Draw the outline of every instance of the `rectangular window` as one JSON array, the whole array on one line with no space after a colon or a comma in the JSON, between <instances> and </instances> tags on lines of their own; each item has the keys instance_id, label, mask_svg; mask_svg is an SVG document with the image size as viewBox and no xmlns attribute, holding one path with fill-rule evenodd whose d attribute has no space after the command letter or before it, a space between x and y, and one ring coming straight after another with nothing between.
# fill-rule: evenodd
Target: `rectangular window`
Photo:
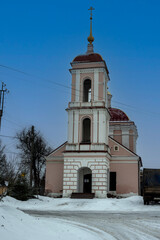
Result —
<instances>
[{"instance_id":1,"label":"rectangular window","mask_svg":"<svg viewBox=\"0 0 160 240\"><path fill-rule=\"evenodd\" d=\"M110 186L109 190L112 191L116 191L116 172L110 172Z\"/></svg>"}]
</instances>

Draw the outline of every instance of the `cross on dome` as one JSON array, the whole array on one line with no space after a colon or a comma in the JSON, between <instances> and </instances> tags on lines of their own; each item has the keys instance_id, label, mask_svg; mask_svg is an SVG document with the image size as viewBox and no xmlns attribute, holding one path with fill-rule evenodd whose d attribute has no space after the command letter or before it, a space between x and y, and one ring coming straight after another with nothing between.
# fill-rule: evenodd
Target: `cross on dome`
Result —
<instances>
[{"instance_id":1,"label":"cross on dome","mask_svg":"<svg viewBox=\"0 0 160 240\"><path fill-rule=\"evenodd\" d=\"M91 7L88 9L90 12L90 34L88 38L89 45L90 43L91 45L94 40L94 37L92 35L92 11L95 10L93 7Z\"/></svg>"}]
</instances>

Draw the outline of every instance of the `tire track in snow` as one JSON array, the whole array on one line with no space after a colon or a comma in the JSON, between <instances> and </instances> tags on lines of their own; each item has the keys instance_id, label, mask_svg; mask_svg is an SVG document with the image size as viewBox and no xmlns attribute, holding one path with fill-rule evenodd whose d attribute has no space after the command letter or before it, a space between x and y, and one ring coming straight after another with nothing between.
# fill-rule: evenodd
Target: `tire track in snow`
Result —
<instances>
[{"instance_id":1,"label":"tire track in snow","mask_svg":"<svg viewBox=\"0 0 160 240\"><path fill-rule=\"evenodd\" d=\"M156 240L160 239L160 213L145 212L141 213L137 213L133 212L129 213L110 213L104 212L106 213L98 212L63 212L57 211L59 212L35 211L28 211L29 214L36 216L48 218L56 218L62 220L66 220L72 224L83 228L87 230L87 229L98 235L101 239L108 240L112 239L117 240Z\"/></svg>"},{"instance_id":2,"label":"tire track in snow","mask_svg":"<svg viewBox=\"0 0 160 240\"><path fill-rule=\"evenodd\" d=\"M117 240L117 239L113 237L113 236L108 233L104 231L99 229L99 228L91 226L77 222L75 222L68 220L64 220L60 218L56 217L56 220L57 218L60 222L64 222L70 225L75 226L82 229L84 231L88 231L93 234L94 234L95 237L95 234L103 240Z\"/></svg>"}]
</instances>

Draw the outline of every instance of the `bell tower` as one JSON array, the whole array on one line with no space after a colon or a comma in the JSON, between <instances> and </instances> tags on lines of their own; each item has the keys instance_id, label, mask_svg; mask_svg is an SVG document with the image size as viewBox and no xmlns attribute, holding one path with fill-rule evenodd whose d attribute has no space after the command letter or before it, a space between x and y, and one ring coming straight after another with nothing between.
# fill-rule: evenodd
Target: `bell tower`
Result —
<instances>
[{"instance_id":1,"label":"bell tower","mask_svg":"<svg viewBox=\"0 0 160 240\"><path fill-rule=\"evenodd\" d=\"M97 197L106 197L108 186L109 153L108 141L110 116L107 104L107 84L109 80L109 73L106 64L101 55L93 52L93 44L94 38L92 35L92 12L93 8L91 6L90 11L90 34L88 38L87 52L85 54L76 56L71 63L71 67L70 72L72 76L72 86L71 99L66 110L68 113L68 140L64 154L64 166L63 189L63 196L67 197L76 192L83 193L93 193Z\"/></svg>"}]
</instances>

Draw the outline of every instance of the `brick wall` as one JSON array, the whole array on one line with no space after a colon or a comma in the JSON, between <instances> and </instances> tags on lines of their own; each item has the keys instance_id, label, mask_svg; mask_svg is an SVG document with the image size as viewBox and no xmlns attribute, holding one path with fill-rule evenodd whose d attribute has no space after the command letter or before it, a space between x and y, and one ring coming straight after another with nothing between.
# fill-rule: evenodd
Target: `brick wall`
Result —
<instances>
[{"instance_id":1,"label":"brick wall","mask_svg":"<svg viewBox=\"0 0 160 240\"><path fill-rule=\"evenodd\" d=\"M84 167L91 169L92 173L92 193L95 193L96 198L97 197L106 197L107 191L107 170L109 167L109 163L108 159L104 158L89 159L85 158L81 158L80 160L77 158L72 159L70 158L65 158L64 161L64 167L63 186L63 197L68 197L70 196L72 192L77 192L78 190L78 170Z\"/></svg>"}]
</instances>

